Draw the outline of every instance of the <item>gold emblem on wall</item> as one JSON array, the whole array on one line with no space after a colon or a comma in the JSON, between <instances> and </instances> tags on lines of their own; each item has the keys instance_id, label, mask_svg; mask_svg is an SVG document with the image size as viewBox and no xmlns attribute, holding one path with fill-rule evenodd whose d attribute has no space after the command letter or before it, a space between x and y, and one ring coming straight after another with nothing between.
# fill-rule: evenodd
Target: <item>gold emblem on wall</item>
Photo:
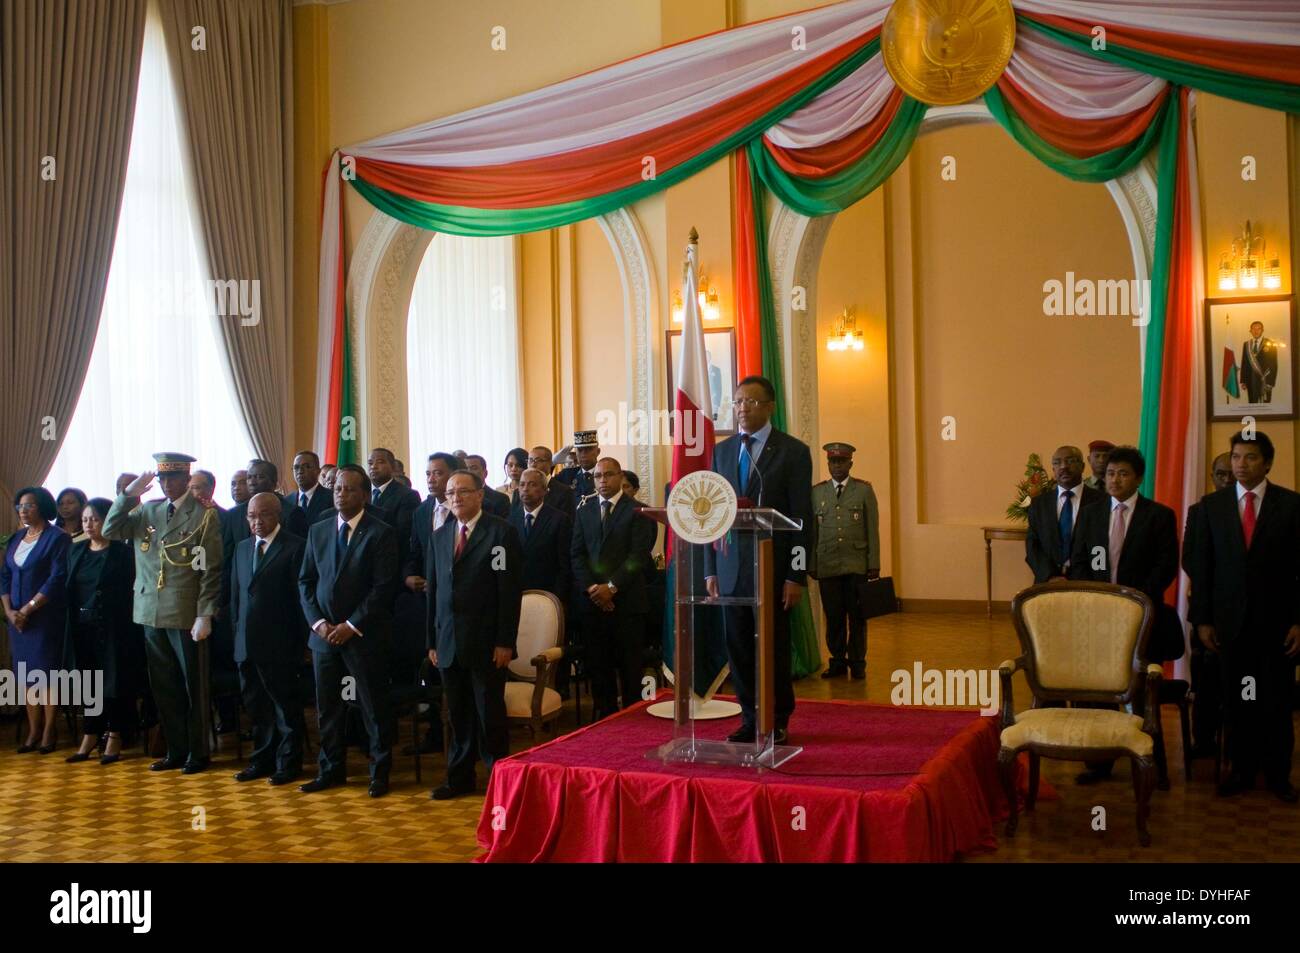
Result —
<instances>
[{"instance_id":1,"label":"gold emblem on wall","mask_svg":"<svg viewBox=\"0 0 1300 953\"><path fill-rule=\"evenodd\" d=\"M1011 0L895 0L883 24L881 40L884 62L892 78L908 96L931 105L956 105L979 97L995 84L1010 59L1015 39L1015 18Z\"/></svg>"}]
</instances>

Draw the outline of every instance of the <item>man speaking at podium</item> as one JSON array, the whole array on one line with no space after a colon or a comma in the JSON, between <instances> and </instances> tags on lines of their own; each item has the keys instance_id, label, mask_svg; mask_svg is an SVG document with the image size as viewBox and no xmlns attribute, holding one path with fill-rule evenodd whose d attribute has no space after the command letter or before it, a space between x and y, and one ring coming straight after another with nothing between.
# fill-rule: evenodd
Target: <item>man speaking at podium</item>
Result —
<instances>
[{"instance_id":1,"label":"man speaking at podium","mask_svg":"<svg viewBox=\"0 0 1300 953\"><path fill-rule=\"evenodd\" d=\"M806 582L807 537L811 519L811 455L807 444L774 428L769 421L775 409L775 389L766 377L750 376L738 383L733 402L738 432L714 448L712 470L727 478L744 504L775 509L790 519L802 523L802 531L773 532L773 592L768 595L773 607L775 744L786 744L788 723L795 705L791 674L791 644L789 614L802 599ZM737 744L756 740L756 620L753 606L726 606L723 611L731 679L742 708L742 726L727 739ZM746 533L734 533L705 551L706 584L710 596L752 596L754 583L753 537Z\"/></svg>"}]
</instances>

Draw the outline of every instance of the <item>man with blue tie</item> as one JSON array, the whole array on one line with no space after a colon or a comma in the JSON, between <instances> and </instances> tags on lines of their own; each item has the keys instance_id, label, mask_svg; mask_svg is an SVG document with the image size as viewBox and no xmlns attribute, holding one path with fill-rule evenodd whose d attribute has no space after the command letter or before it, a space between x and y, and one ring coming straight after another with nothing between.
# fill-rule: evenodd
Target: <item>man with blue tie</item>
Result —
<instances>
[{"instance_id":1,"label":"man with blue tie","mask_svg":"<svg viewBox=\"0 0 1300 953\"><path fill-rule=\"evenodd\" d=\"M1051 463L1056 483L1054 490L1041 492L1029 505L1026 545L1026 561L1033 572L1035 584L1045 583L1052 579L1064 579L1068 573L1074 533L1080 509L1106 499L1106 494L1087 486L1082 480L1084 464L1083 454L1078 447L1063 445L1054 452Z\"/></svg>"},{"instance_id":2,"label":"man with blue tie","mask_svg":"<svg viewBox=\"0 0 1300 953\"><path fill-rule=\"evenodd\" d=\"M303 511L306 517L305 526L309 527L322 517L328 516L333 504L331 492L319 483L321 468L318 456L313 450L301 450L294 456L292 470L297 490L283 499L286 509L295 508Z\"/></svg>"},{"instance_id":3,"label":"man with blue tie","mask_svg":"<svg viewBox=\"0 0 1300 953\"><path fill-rule=\"evenodd\" d=\"M786 744L789 720L795 706L791 674L791 644L789 614L803 597L812 514L812 465L809 447L792 436L774 428L770 422L775 409L775 390L769 379L754 375L739 382L732 402L739 432L716 445L712 469L730 481L739 496L759 507L770 507L802 525L801 531L773 533L773 591L767 595L773 607L775 744ZM752 606L727 606L723 613L732 683L742 708L742 725L727 738L734 743L750 743L756 739L757 668L755 643L756 617ZM706 587L710 596L754 596L753 539L747 534L736 533L728 546L705 548Z\"/></svg>"},{"instance_id":4,"label":"man with blue tie","mask_svg":"<svg viewBox=\"0 0 1300 953\"><path fill-rule=\"evenodd\" d=\"M310 530L298 582L303 612L311 631L310 644L316 681L318 721L321 739L318 776L299 788L309 794L346 783L345 726L348 700L357 702L370 741L370 797L382 797L388 792L393 724L386 665L393 628L392 605L399 567L396 532L365 507L372 490L365 470L350 463L340 468L334 486L335 519L318 521Z\"/></svg>"}]
</instances>

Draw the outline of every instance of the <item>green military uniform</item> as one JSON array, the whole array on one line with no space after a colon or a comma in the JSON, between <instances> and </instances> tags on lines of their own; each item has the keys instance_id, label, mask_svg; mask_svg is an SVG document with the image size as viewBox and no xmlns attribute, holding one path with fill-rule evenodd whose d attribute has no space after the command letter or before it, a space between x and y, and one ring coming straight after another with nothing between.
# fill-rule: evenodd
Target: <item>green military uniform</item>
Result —
<instances>
[{"instance_id":1,"label":"green military uniform","mask_svg":"<svg viewBox=\"0 0 1300 953\"><path fill-rule=\"evenodd\" d=\"M830 658L826 676L831 677L850 669L855 677L864 677L866 653L865 589L869 572L879 573L880 565L878 504L871 483L848 476L841 485L829 479L813 485L811 493L814 518L809 574L818 580L821 599L826 619L826 640ZM828 454L849 457L854 449L846 444L826 444Z\"/></svg>"},{"instance_id":2,"label":"green military uniform","mask_svg":"<svg viewBox=\"0 0 1300 953\"><path fill-rule=\"evenodd\" d=\"M141 503L138 496L119 495L104 521L104 536L129 542L134 548L136 567L133 619L144 627L150 683L166 740L168 766L203 765L208 761L207 708L207 640L195 641L190 631L199 617L211 619L218 609L221 587L223 552L220 523L217 513L187 493L174 504L167 499ZM191 458L182 454L155 454L160 475L188 473Z\"/></svg>"},{"instance_id":3,"label":"green military uniform","mask_svg":"<svg viewBox=\"0 0 1300 953\"><path fill-rule=\"evenodd\" d=\"M1087 486L1105 493L1105 488L1104 481L1100 478L1094 475L1090 475L1083 480L1083 483Z\"/></svg>"}]
</instances>

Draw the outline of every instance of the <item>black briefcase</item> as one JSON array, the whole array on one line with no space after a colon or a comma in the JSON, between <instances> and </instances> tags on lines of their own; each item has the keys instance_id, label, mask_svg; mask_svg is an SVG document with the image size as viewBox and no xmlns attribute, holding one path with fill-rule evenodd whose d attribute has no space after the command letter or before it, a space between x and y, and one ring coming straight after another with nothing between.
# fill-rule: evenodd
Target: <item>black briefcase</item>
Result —
<instances>
[{"instance_id":1,"label":"black briefcase","mask_svg":"<svg viewBox=\"0 0 1300 953\"><path fill-rule=\"evenodd\" d=\"M868 580L864 588L863 603L864 616L868 619L900 611L894 588L892 577L882 577L874 580Z\"/></svg>"}]
</instances>

